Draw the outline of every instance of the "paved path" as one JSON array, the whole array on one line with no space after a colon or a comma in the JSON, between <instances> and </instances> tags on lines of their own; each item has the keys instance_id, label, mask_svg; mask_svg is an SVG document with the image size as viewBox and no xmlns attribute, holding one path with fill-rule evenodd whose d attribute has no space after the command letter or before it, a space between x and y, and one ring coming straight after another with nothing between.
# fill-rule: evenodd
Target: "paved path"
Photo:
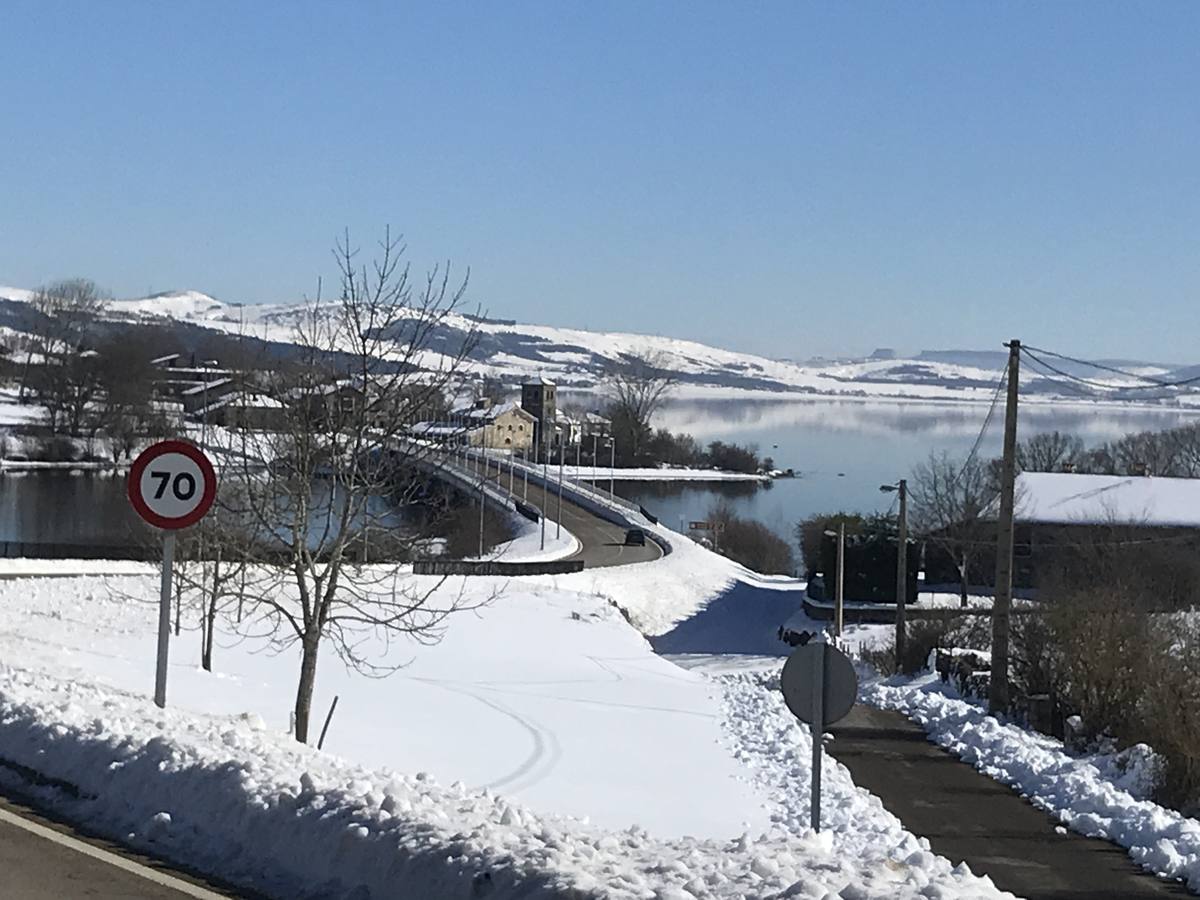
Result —
<instances>
[{"instance_id":1,"label":"paved path","mask_svg":"<svg viewBox=\"0 0 1200 900\"><path fill-rule=\"evenodd\" d=\"M570 558L583 560L586 568L613 566L656 560L662 556L661 548L648 537L644 546L628 546L624 545L625 529L595 515L570 501L568 495L564 492L562 504L562 525L579 539L582 549ZM558 495L553 486L548 492L531 482L528 486L527 501L543 510L547 516L547 535L553 537L558 507ZM518 470L513 481L514 494L519 499L526 499L522 476ZM505 468L498 481L494 469L489 479L507 491L509 483L509 473Z\"/></svg>"},{"instance_id":2,"label":"paved path","mask_svg":"<svg viewBox=\"0 0 1200 900\"><path fill-rule=\"evenodd\" d=\"M77 897L92 900L211 900L242 896L215 888L189 875L173 870L161 863L133 853L108 842L83 836L64 824L44 818L25 806L0 797L0 897L24 900L72 900Z\"/></svg>"},{"instance_id":3,"label":"paved path","mask_svg":"<svg viewBox=\"0 0 1200 900\"><path fill-rule=\"evenodd\" d=\"M956 863L965 860L974 873L989 875L998 887L1030 900L1128 900L1191 896L1181 885L1161 880L1138 869L1122 848L1108 842L1055 832L1057 823L1004 785L990 779L927 740L924 730L899 713L859 705L841 722L830 729L836 738L829 745L830 753L850 770L855 783L879 797L910 831L929 840L934 851Z\"/></svg>"}]
</instances>

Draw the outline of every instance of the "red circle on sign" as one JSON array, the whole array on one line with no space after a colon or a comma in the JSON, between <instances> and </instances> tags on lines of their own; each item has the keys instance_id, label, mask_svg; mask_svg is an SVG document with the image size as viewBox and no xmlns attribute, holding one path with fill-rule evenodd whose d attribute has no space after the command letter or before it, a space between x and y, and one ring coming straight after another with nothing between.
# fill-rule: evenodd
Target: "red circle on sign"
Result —
<instances>
[{"instance_id":1,"label":"red circle on sign","mask_svg":"<svg viewBox=\"0 0 1200 900\"><path fill-rule=\"evenodd\" d=\"M216 474L210 460L200 449L190 442L179 440L165 440L152 445L141 453L132 464L127 479L127 494L136 512L149 524L160 529L171 530L185 528L195 524L209 511L215 499L217 488ZM163 516L153 511L147 503L141 492L141 479L146 468L157 458L172 453L185 455L199 468L204 484L199 502L196 507L185 515L174 517Z\"/></svg>"}]
</instances>

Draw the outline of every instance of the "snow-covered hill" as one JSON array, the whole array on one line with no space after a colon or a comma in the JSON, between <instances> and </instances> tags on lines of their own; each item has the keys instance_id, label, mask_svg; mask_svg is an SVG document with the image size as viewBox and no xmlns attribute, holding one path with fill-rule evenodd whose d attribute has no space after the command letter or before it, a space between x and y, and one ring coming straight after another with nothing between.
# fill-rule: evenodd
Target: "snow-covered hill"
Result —
<instances>
[{"instance_id":1,"label":"snow-covered hill","mask_svg":"<svg viewBox=\"0 0 1200 900\"><path fill-rule=\"evenodd\" d=\"M710 393L751 391L785 395L790 394L990 401L998 384L1006 354L992 351L926 351L911 359L873 359L800 363L781 361L674 338L631 333L612 333L526 324L460 315L451 317L433 338L433 351L451 352L473 328L479 340L469 363L477 374L512 382L538 373L568 388L589 389L602 382L606 373L636 357L653 357L678 374L683 393ZM192 290L111 302L108 316L121 321L173 322L286 343L291 341L300 306L228 303ZM1148 402L1200 402L1191 385L1186 390L1149 387L1122 376L1063 363L1058 367L1071 374L1086 374L1093 386L1029 365L1022 373L1022 392L1043 398L1102 399ZM0 286L0 327L7 333L20 332L28 316L31 291ZM1136 373L1169 379L1178 366L1128 361L1124 365Z\"/></svg>"}]
</instances>

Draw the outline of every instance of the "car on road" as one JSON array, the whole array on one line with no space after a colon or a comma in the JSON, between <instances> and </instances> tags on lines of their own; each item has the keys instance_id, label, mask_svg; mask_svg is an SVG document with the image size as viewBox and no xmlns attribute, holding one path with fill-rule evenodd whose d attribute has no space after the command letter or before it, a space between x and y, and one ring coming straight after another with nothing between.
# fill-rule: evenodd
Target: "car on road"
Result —
<instances>
[{"instance_id":1,"label":"car on road","mask_svg":"<svg viewBox=\"0 0 1200 900\"><path fill-rule=\"evenodd\" d=\"M645 546L646 542L646 535L643 529L639 528L631 528L626 531L624 542L625 546Z\"/></svg>"}]
</instances>

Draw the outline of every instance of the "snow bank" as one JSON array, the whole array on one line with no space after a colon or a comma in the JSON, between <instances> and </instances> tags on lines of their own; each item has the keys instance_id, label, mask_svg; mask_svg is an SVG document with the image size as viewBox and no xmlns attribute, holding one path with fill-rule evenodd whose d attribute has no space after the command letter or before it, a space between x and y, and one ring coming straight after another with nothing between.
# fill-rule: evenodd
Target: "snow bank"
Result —
<instances>
[{"instance_id":1,"label":"snow bank","mask_svg":"<svg viewBox=\"0 0 1200 900\"><path fill-rule=\"evenodd\" d=\"M811 796L810 764L812 749L811 735L786 708L779 690L779 665L772 669L721 675L716 680L724 691L724 721L735 755L748 766L754 782L770 800L774 828L781 834L804 834L809 827ZM885 809L878 798L854 784L847 768L825 753L822 760L821 822L834 853L900 873L906 886L924 896L953 898L1013 896L995 888L990 879L973 875L965 864L956 866L931 851L929 842L905 830L901 822ZM844 891L840 897L857 896Z\"/></svg>"},{"instance_id":2,"label":"snow bank","mask_svg":"<svg viewBox=\"0 0 1200 900\"><path fill-rule=\"evenodd\" d=\"M1200 822L1144 799L1147 787L1146 768L1153 761L1145 751L1136 752L1123 766L1115 764L1111 757L1074 757L1067 754L1058 741L997 720L980 707L950 695L932 676L908 683L876 683L863 688L862 699L877 706L903 712L925 728L931 739L987 775L1016 789L1038 807L1047 811L1073 830L1087 836L1107 839L1127 848L1131 857L1143 867L1164 876L1184 880L1192 891L1200 891Z\"/></svg>"}]
</instances>

